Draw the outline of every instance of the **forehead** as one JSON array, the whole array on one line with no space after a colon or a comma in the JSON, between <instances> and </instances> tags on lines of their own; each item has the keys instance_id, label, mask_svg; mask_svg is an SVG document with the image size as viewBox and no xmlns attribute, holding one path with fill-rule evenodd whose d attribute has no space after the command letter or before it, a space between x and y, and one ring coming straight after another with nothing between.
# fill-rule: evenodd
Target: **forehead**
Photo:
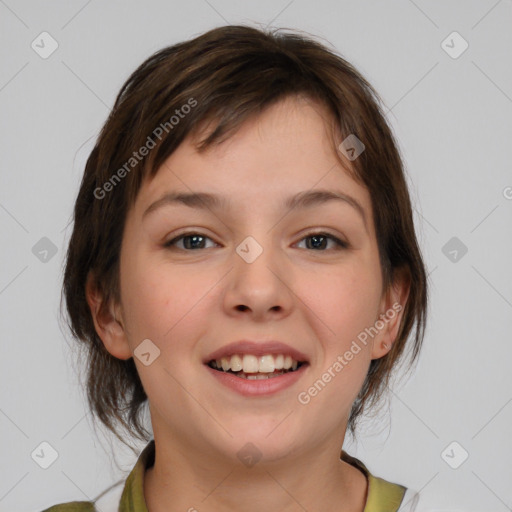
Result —
<instances>
[{"instance_id":1,"label":"forehead","mask_svg":"<svg viewBox=\"0 0 512 512\"><path fill-rule=\"evenodd\" d=\"M305 98L288 98L268 108L262 114L245 122L231 137L217 145L210 146L203 152L197 152L195 144L200 138L205 137L212 128L209 124L192 136L187 137L157 171L154 177L144 181L138 195L135 207L137 216L142 216L147 206L165 192L178 191L185 193L198 192L210 192L227 197L239 206L256 205L317 188L341 191L355 198L368 213L371 209L371 201L367 189L353 179L349 161L338 154L333 139L332 124L329 112L323 105Z\"/></svg>"}]
</instances>

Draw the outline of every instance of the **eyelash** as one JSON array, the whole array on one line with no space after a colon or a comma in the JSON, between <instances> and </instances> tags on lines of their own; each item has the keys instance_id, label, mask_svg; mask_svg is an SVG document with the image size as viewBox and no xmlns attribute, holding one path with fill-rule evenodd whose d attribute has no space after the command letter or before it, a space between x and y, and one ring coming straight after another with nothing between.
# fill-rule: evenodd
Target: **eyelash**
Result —
<instances>
[{"instance_id":1,"label":"eyelash","mask_svg":"<svg viewBox=\"0 0 512 512\"><path fill-rule=\"evenodd\" d=\"M312 232L303 237L300 241L317 236L329 239L335 242L338 247L334 250L341 250L349 248L349 244L330 234L325 232ZM186 232L171 240L165 242L163 246L170 249L173 248L174 244L179 241L185 238L195 236L199 236L205 239L213 240L209 237L198 232ZM204 250L204 248L194 249L186 249L178 248L179 250L187 252L195 251L200 250ZM326 250L321 250L309 249L318 252L326 252Z\"/></svg>"}]
</instances>

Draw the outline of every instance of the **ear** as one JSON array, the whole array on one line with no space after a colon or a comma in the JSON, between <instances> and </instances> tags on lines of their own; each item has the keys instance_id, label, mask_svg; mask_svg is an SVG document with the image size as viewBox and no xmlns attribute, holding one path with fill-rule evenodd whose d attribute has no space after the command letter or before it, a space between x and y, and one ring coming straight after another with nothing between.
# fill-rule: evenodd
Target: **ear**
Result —
<instances>
[{"instance_id":1,"label":"ear","mask_svg":"<svg viewBox=\"0 0 512 512\"><path fill-rule=\"evenodd\" d=\"M100 291L95 278L94 274L91 270L87 276L86 289L86 299L90 309L96 331L103 343L107 351L112 355L119 359L125 360L131 358L132 354L126 335L122 313L120 305L112 304L106 304Z\"/></svg>"},{"instance_id":2,"label":"ear","mask_svg":"<svg viewBox=\"0 0 512 512\"><path fill-rule=\"evenodd\" d=\"M387 290L384 290L380 306L380 313L375 325L379 328L379 334L373 339L372 354L372 359L378 359L390 352L397 336L410 291L410 276L407 269L395 269L395 275L392 283Z\"/></svg>"}]
</instances>

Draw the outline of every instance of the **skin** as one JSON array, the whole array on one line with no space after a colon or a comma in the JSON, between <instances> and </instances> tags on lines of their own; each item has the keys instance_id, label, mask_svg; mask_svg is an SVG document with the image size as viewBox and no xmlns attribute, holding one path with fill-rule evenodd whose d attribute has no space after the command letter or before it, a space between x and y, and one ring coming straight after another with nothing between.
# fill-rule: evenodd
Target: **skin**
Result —
<instances>
[{"instance_id":1,"label":"skin","mask_svg":"<svg viewBox=\"0 0 512 512\"><path fill-rule=\"evenodd\" d=\"M361 331L370 326L395 303L405 306L409 286L398 281L388 290L383 289L370 193L350 177L337 158L327 132L327 115L322 106L308 100L289 97L243 125L236 134L201 155L195 151L192 139L186 139L151 180L144 182L126 221L121 251L121 301L100 313L101 294L90 286L87 293L96 328L109 353L121 359L128 359L143 339L149 339L160 349L160 356L147 367L134 357L148 400L156 445L155 465L145 475L145 496L150 512L187 510L288 511L318 510L363 511L367 495L367 480L359 470L339 459L351 406L361 387L371 360L385 356L396 337L401 314L396 314L326 386L306 406L298 403L297 394L308 389L348 349ZM226 344L241 339L280 340L308 355L309 367L294 385L269 397L244 397L219 384L201 362L204 357ZM143 217L146 208L168 191L203 191L225 196L232 206L217 210L191 208L184 205L167 205ZM283 206L286 197L312 189L339 190L357 200L364 210L365 220L348 202L332 201L287 213ZM249 235L263 248L263 253L251 264L243 260L234 249ZM238 451L249 441L263 454L261 460L249 469L237 457ZM204 235L197 249L184 249L186 240L177 241L172 249L163 245L187 231ZM312 232L327 232L349 244L346 249L329 240L317 250L309 237Z\"/></svg>"}]
</instances>

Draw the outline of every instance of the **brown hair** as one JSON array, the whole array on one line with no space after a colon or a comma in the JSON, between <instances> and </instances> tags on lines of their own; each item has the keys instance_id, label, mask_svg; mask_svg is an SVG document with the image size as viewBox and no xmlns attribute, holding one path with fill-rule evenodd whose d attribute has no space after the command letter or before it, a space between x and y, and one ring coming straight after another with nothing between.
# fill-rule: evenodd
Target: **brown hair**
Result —
<instances>
[{"instance_id":1,"label":"brown hair","mask_svg":"<svg viewBox=\"0 0 512 512\"><path fill-rule=\"evenodd\" d=\"M121 440L116 427L121 426L134 436L148 440L148 434L140 415L147 398L132 358L122 361L108 353L96 332L86 297L86 281L90 273L102 294L104 308L112 300L119 302L119 255L126 216L145 178L154 176L162 164L188 135L195 133L207 122L213 127L196 148L201 151L228 138L246 121L287 96L300 96L319 102L327 108L337 137L354 134L365 144L365 151L351 163L354 177L368 189L371 197L384 286L388 289L398 270L404 270L409 277L410 291L396 340L387 356L371 361L367 377L351 411L348 428L354 434L357 419L367 407L377 403L389 381L392 369L401 357L412 329L416 327L412 348L411 367L418 355L423 341L427 309L427 277L415 234L411 205L398 146L380 108L381 100L370 84L344 59L321 43L296 32L265 31L245 26L223 26L209 31L191 40L162 49L140 65L121 88L111 112L88 159L74 210L74 225L67 253L63 285L71 332L87 349L87 399L94 414Z\"/></svg>"}]
</instances>

